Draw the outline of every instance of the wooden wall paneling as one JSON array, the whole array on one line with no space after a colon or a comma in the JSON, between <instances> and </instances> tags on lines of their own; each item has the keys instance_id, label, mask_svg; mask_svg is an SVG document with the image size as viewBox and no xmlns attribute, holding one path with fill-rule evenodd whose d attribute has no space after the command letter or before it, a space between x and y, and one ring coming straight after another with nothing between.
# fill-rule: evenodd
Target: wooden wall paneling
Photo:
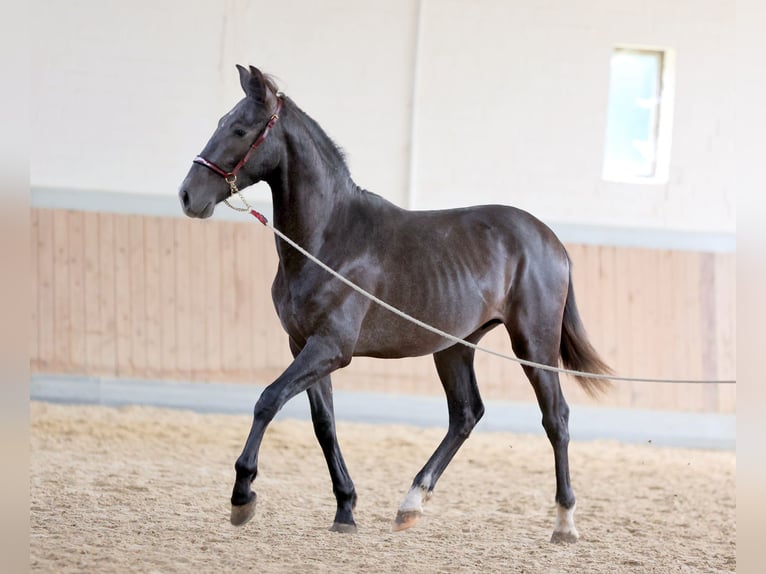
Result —
<instances>
[{"instance_id":1,"label":"wooden wall paneling","mask_svg":"<svg viewBox=\"0 0 766 574\"><path fill-rule=\"evenodd\" d=\"M737 374L736 361L736 254L723 253L716 256L716 309L718 316L717 322L719 331L718 344L718 371L716 379L736 379ZM719 410L723 412L736 412L736 385L718 385L719 405Z\"/></svg>"},{"instance_id":2,"label":"wooden wall paneling","mask_svg":"<svg viewBox=\"0 0 766 574\"><path fill-rule=\"evenodd\" d=\"M380 390L386 392L398 392L398 389L414 389L412 381L414 377L411 369L410 360L404 359L389 361L382 359L368 359L367 361L373 373L377 374L376 378L372 383ZM364 380L364 375L358 378Z\"/></svg>"},{"instance_id":3,"label":"wooden wall paneling","mask_svg":"<svg viewBox=\"0 0 766 574\"><path fill-rule=\"evenodd\" d=\"M101 327L100 307L99 302L101 297L100 270L99 214L95 212L83 212L83 252L84 320L85 358L84 372L94 375L107 374L101 371L101 342L103 338Z\"/></svg>"},{"instance_id":4,"label":"wooden wall paneling","mask_svg":"<svg viewBox=\"0 0 766 574\"><path fill-rule=\"evenodd\" d=\"M736 379L736 255L728 254L717 254L715 261L716 291L716 306L718 333L717 341L718 365L717 379ZM718 385L719 409L724 412L736 412L736 385Z\"/></svg>"},{"instance_id":5,"label":"wooden wall paneling","mask_svg":"<svg viewBox=\"0 0 766 574\"><path fill-rule=\"evenodd\" d=\"M405 361L395 361L392 365L391 362L380 359L363 358L359 357L354 359L349 370L353 374L350 389L365 388L380 392L385 392L391 389L397 389L402 388L399 383L404 379L405 370L404 372Z\"/></svg>"},{"instance_id":6,"label":"wooden wall paneling","mask_svg":"<svg viewBox=\"0 0 766 574\"><path fill-rule=\"evenodd\" d=\"M413 359L400 359L389 361L382 359L365 359L365 363L368 364L373 371L377 367L382 375L378 382L384 389L401 389L401 393L410 393L417 394L417 389L413 382L415 377L412 370L413 366L412 364ZM366 376L367 369L360 371L359 378L362 379ZM381 364L374 364L379 360Z\"/></svg>"},{"instance_id":7,"label":"wooden wall paneling","mask_svg":"<svg viewBox=\"0 0 766 574\"><path fill-rule=\"evenodd\" d=\"M175 273L172 290L169 282L163 285L167 301L171 296L175 306L175 352L166 354L168 369L173 361L175 365L174 376L183 380L192 380L193 367L200 358L202 346L199 342L201 331L199 327L199 315L193 320L192 306L196 302L195 293L201 292L198 265L202 257L192 257L194 245L190 231L193 221L184 219L174 219L173 224L173 251L165 258L166 262L172 259Z\"/></svg>"},{"instance_id":8,"label":"wooden wall paneling","mask_svg":"<svg viewBox=\"0 0 766 574\"><path fill-rule=\"evenodd\" d=\"M689 344L687 361L689 362L693 378L705 380L703 359L705 351L704 339L706 335L703 320L703 305L707 300L700 287L700 278L702 274L703 261L706 254L702 253L686 253L686 260L688 283L688 292L687 296L688 306L688 319L687 328ZM693 397L692 410L705 410L705 394L708 386L704 384L687 385L691 387L690 392Z\"/></svg>"},{"instance_id":9,"label":"wooden wall paneling","mask_svg":"<svg viewBox=\"0 0 766 574\"><path fill-rule=\"evenodd\" d=\"M156 217L145 217L143 230L144 258L144 270L145 279L144 290L145 308L146 364L145 377L154 378L161 376L162 370L162 282L160 266L161 256L160 233L160 219Z\"/></svg>"},{"instance_id":10,"label":"wooden wall paneling","mask_svg":"<svg viewBox=\"0 0 766 574\"><path fill-rule=\"evenodd\" d=\"M590 299L592 312L589 316L583 318L587 332L600 357L613 369L617 369L615 355L616 344L615 333L615 325L616 321L615 312L614 276L611 253L605 248L601 246L588 246L585 252L584 265L587 269L587 295ZM620 383L616 383L612 389L595 400L589 398L590 402L600 405L608 405L616 402L615 396Z\"/></svg>"},{"instance_id":11,"label":"wooden wall paneling","mask_svg":"<svg viewBox=\"0 0 766 574\"><path fill-rule=\"evenodd\" d=\"M669 252L670 264L670 279L668 283L674 287L668 292L672 302L671 307L671 317L669 338L665 342L667 348L673 351L672 372L668 375L673 378L690 378L691 374L686 365L688 346L685 340L686 323L685 318L687 293L685 286L686 279L682 263L677 252Z\"/></svg>"},{"instance_id":12,"label":"wooden wall paneling","mask_svg":"<svg viewBox=\"0 0 766 574\"><path fill-rule=\"evenodd\" d=\"M256 263L250 241L251 235L250 228L256 226L252 223L234 225L233 231L234 277L234 289L233 293L236 330L233 343L237 357L237 368L249 377L254 368L252 354L250 350L250 339L258 334L252 319L254 313L255 299L253 292L255 271L254 267Z\"/></svg>"},{"instance_id":13,"label":"wooden wall paneling","mask_svg":"<svg viewBox=\"0 0 766 574\"><path fill-rule=\"evenodd\" d=\"M99 246L98 275L99 338L100 346L99 360L94 355L98 371L102 374L116 375L117 371L117 317L118 307L116 301L117 294L116 259L117 247L115 240L115 215L110 213L99 213L98 218L98 242Z\"/></svg>"},{"instance_id":14,"label":"wooden wall paneling","mask_svg":"<svg viewBox=\"0 0 766 574\"><path fill-rule=\"evenodd\" d=\"M644 304L645 314L641 324L645 334L647 353L646 363L647 377L658 378L671 378L676 369L673 345L673 326L675 311L673 304L674 297L672 293L676 287L671 283L673 260L669 251L651 250L648 266L651 271L651 281L645 284L649 296ZM655 404L664 408L675 403L678 389L671 383L641 383L647 392L651 392Z\"/></svg>"},{"instance_id":15,"label":"wooden wall paneling","mask_svg":"<svg viewBox=\"0 0 766 574\"><path fill-rule=\"evenodd\" d=\"M191 377L195 380L204 380L209 369L205 337L207 329L206 281L208 280L205 254L206 234L202 222L191 220L186 222L188 226L189 258L189 276L190 306L187 314L189 322L190 334L190 351L189 364Z\"/></svg>"},{"instance_id":16,"label":"wooden wall paneling","mask_svg":"<svg viewBox=\"0 0 766 574\"><path fill-rule=\"evenodd\" d=\"M631 290L631 282L629 261L626 251L610 247L608 250L611 256L611 264L613 268L614 284L614 307L612 311L616 320L615 337L616 342L614 367L619 374L630 377L641 376L634 367L633 355L632 353L635 325L631 324L630 296ZM625 382L616 382L613 394L618 402L633 407L633 383Z\"/></svg>"},{"instance_id":17,"label":"wooden wall paneling","mask_svg":"<svg viewBox=\"0 0 766 574\"><path fill-rule=\"evenodd\" d=\"M599 355L610 367L614 367L614 361L609 349L614 346L614 332L609 329L614 328L605 319L613 314L610 306L614 298L613 287L613 274L604 273L603 251L601 247L596 245L585 245L580 266L583 270L585 293L575 287L578 302L584 299L584 309L581 309L581 315L590 341ZM589 397L583 393L581 401L593 404L600 405L609 400L609 396L601 396L595 399Z\"/></svg>"},{"instance_id":18,"label":"wooden wall paneling","mask_svg":"<svg viewBox=\"0 0 766 574\"><path fill-rule=\"evenodd\" d=\"M204 339L205 343L204 354L207 372L205 376L208 380L219 377L222 370L222 324L221 317L222 303L220 231L225 222L208 221L199 223L199 232L204 237L203 254L205 262L203 272L204 300L199 310L200 315L204 318Z\"/></svg>"},{"instance_id":19,"label":"wooden wall paneling","mask_svg":"<svg viewBox=\"0 0 766 574\"><path fill-rule=\"evenodd\" d=\"M197 221L189 221L190 271L190 303L189 316L191 332L191 346L190 365L191 375L194 380L204 379L209 368L206 345L207 319L206 291L207 271L205 252L206 234L201 222Z\"/></svg>"},{"instance_id":20,"label":"wooden wall paneling","mask_svg":"<svg viewBox=\"0 0 766 574\"><path fill-rule=\"evenodd\" d=\"M342 387L350 390L365 389L381 392L386 392L392 389L396 390L406 388L406 377L403 369L406 365L406 360L397 360L393 361L363 357L355 357L349 367L338 373L335 379L342 383Z\"/></svg>"},{"instance_id":21,"label":"wooden wall paneling","mask_svg":"<svg viewBox=\"0 0 766 574\"><path fill-rule=\"evenodd\" d=\"M123 215L115 215L113 220L114 234L115 304L115 336L116 358L116 372L118 376L130 377L136 375L133 365L132 334L132 310L131 299L132 295L130 273L130 235L129 216Z\"/></svg>"},{"instance_id":22,"label":"wooden wall paneling","mask_svg":"<svg viewBox=\"0 0 766 574\"><path fill-rule=\"evenodd\" d=\"M611 295L607 292L608 287L605 283L602 272L601 251L600 246L588 245L584 249L582 261L580 265L583 269L585 292L584 296L585 300L586 312L582 314L586 330L591 342L604 360L608 359L606 353L608 346L609 337L603 326L604 320L604 299ZM580 292L575 284L578 301L581 299Z\"/></svg>"},{"instance_id":23,"label":"wooden wall paneling","mask_svg":"<svg viewBox=\"0 0 766 574\"><path fill-rule=\"evenodd\" d=\"M666 250L658 250L656 257L656 270L654 274L657 280L657 286L653 306L656 310L656 319L654 323L647 322L644 328L648 330L653 338L653 354L654 374L649 376L660 378L674 378L679 371L678 364L676 317L678 312L675 303L677 287L673 282L675 259L673 252ZM662 403L666 405L676 405L678 394L678 387L672 383L651 383L652 387Z\"/></svg>"},{"instance_id":24,"label":"wooden wall paneling","mask_svg":"<svg viewBox=\"0 0 766 574\"><path fill-rule=\"evenodd\" d=\"M679 257L682 261L684 293L682 300L684 311L681 319L683 326L683 346L684 357L679 367L690 374L684 377L682 372L675 376L680 378L703 379L702 364L702 332L703 328L700 320L702 313L701 309L702 301L700 290L700 273L701 253L678 252ZM684 408L691 410L701 410L705 407L702 398L705 385L681 384L678 390L685 395Z\"/></svg>"},{"instance_id":25,"label":"wooden wall paneling","mask_svg":"<svg viewBox=\"0 0 766 574\"><path fill-rule=\"evenodd\" d=\"M176 266L179 255L176 251L175 220L171 218L160 218L158 222L159 290L157 295L159 300L160 336L159 344L160 350L160 369L163 376L168 377L179 377L177 370L177 359L178 351L176 335L177 317L180 312L177 306L177 292L176 287L177 271Z\"/></svg>"},{"instance_id":26,"label":"wooden wall paneling","mask_svg":"<svg viewBox=\"0 0 766 574\"><path fill-rule=\"evenodd\" d=\"M425 395L434 394L434 387L426 383L423 364L418 358L408 358L391 361L387 361L384 365L387 369L387 373L390 381L394 382L398 388L402 388L406 394L421 395Z\"/></svg>"},{"instance_id":27,"label":"wooden wall paneling","mask_svg":"<svg viewBox=\"0 0 766 574\"><path fill-rule=\"evenodd\" d=\"M71 321L69 301L69 286L68 221L68 211L56 210L53 214L53 237L54 255L53 259L54 321L54 352L51 367L55 370L61 372L71 372Z\"/></svg>"},{"instance_id":28,"label":"wooden wall paneling","mask_svg":"<svg viewBox=\"0 0 766 574\"><path fill-rule=\"evenodd\" d=\"M698 320L699 308L695 301L699 299L698 286L698 275L691 257L682 252L675 252L673 256L674 264L673 284L675 296L675 305L677 330L675 340L670 342L671 348L676 349L676 369L672 377L682 379L693 379L701 377L698 358L699 338L695 326L698 328ZM695 385L687 384L677 384L677 406L684 410L697 410L701 405L699 388Z\"/></svg>"},{"instance_id":29,"label":"wooden wall paneling","mask_svg":"<svg viewBox=\"0 0 766 574\"><path fill-rule=\"evenodd\" d=\"M384 370L386 383L390 386L386 388L402 389L404 393L419 394L429 394L425 391L432 390L427 386L422 384L422 376L423 366L417 358L406 358L404 359L389 360L379 359L371 359L372 362L377 361L381 362L380 367Z\"/></svg>"},{"instance_id":30,"label":"wooden wall paneling","mask_svg":"<svg viewBox=\"0 0 766 574\"><path fill-rule=\"evenodd\" d=\"M651 352L647 344L647 330L643 328L647 304L650 297L652 286L657 280L647 255L647 250L636 248L630 248L624 255L627 261L628 285L628 324L631 330L631 345L629 350L632 366L631 370L641 376L650 376L643 373L652 373L654 369ZM658 402L658 397L647 383L640 382L629 385L631 404L637 407L643 406L653 408Z\"/></svg>"},{"instance_id":31,"label":"wooden wall paneling","mask_svg":"<svg viewBox=\"0 0 766 574\"><path fill-rule=\"evenodd\" d=\"M655 250L633 248L626 252L630 278L628 290L629 323L631 330L631 344L630 353L633 357L633 372L641 376L651 377L656 374L656 366L652 330L643 326L652 324L655 288L662 279L656 275ZM640 382L631 385L631 404L638 406L657 406L660 401L654 385L650 383Z\"/></svg>"},{"instance_id":32,"label":"wooden wall paneling","mask_svg":"<svg viewBox=\"0 0 766 574\"><path fill-rule=\"evenodd\" d=\"M29 301L30 315L29 346L30 366L33 370L39 367L39 362L40 356L39 352L40 330L39 303L40 299L39 288L40 283L38 270L39 264L39 214L37 210L31 210L29 222L30 220L29 279Z\"/></svg>"},{"instance_id":33,"label":"wooden wall paneling","mask_svg":"<svg viewBox=\"0 0 766 574\"><path fill-rule=\"evenodd\" d=\"M290 363L290 353L270 299L270 286L277 264L272 235L255 225L34 209L30 221L33 294L31 361L32 370L137 377L147 376L188 380L230 380L269 383ZM689 378L736 376L735 255L577 245L570 245L578 304L591 340L605 360L625 375ZM632 407L735 412L737 387L636 383L618 383L616 391L597 404ZM442 393L430 356L397 361L355 360L350 369L337 379L339 387L434 395ZM535 400L518 364L477 353L475 366L484 398ZM511 348L504 328L497 328L481 344L504 353ZM562 378L569 403L591 402L574 383Z\"/></svg>"},{"instance_id":34,"label":"wooden wall paneling","mask_svg":"<svg viewBox=\"0 0 766 574\"><path fill-rule=\"evenodd\" d=\"M38 319L39 325L38 334L39 340L37 345L38 351L37 365L43 372L52 372L55 368L54 362L55 354L55 291L54 254L55 250L53 220L53 211L46 209L35 210L37 214L38 223L37 246L36 250L38 275Z\"/></svg>"},{"instance_id":35,"label":"wooden wall paneling","mask_svg":"<svg viewBox=\"0 0 766 574\"><path fill-rule=\"evenodd\" d=\"M84 213L80 211L67 211L68 225L68 257L67 262L69 270L69 283L70 331L68 335L70 339L70 370L77 372L86 372L85 349L85 304L84 281L84 235L83 225Z\"/></svg>"},{"instance_id":36,"label":"wooden wall paneling","mask_svg":"<svg viewBox=\"0 0 766 574\"><path fill-rule=\"evenodd\" d=\"M384 369L386 381L397 389L402 389L402 394L409 394L418 395L424 393L418 382L422 368L417 362L416 358L406 358L393 360L377 359L385 362L380 366ZM370 360L375 362L375 359Z\"/></svg>"},{"instance_id":37,"label":"wooden wall paneling","mask_svg":"<svg viewBox=\"0 0 766 574\"><path fill-rule=\"evenodd\" d=\"M247 263L243 261L238 261L235 251L234 228L237 224L221 223L219 227L219 234L220 248L218 257L220 266L220 286L221 292L220 299L221 339L219 343L221 355L221 369L225 372L236 372L241 369L240 358L238 351L238 339L242 336L237 315L237 306L247 304L237 284L237 267Z\"/></svg>"},{"instance_id":38,"label":"wooden wall paneling","mask_svg":"<svg viewBox=\"0 0 766 574\"><path fill-rule=\"evenodd\" d=\"M404 361L397 361L391 365L389 360L375 359L358 357L354 359L348 371L353 375L353 379L350 383L350 389L365 388L375 391L384 392L387 390L402 388L398 385L403 378L403 365Z\"/></svg>"},{"instance_id":39,"label":"wooden wall paneling","mask_svg":"<svg viewBox=\"0 0 766 574\"><path fill-rule=\"evenodd\" d=\"M391 361L383 359L363 358L363 368L359 370L359 376L355 378L353 383L355 387L358 385L369 385L372 389L383 392L390 391L396 392L400 389L407 388L410 380L412 376L408 362L406 359L395 360ZM369 379L369 383L364 383L365 379ZM367 374L372 372L372 377Z\"/></svg>"},{"instance_id":40,"label":"wooden wall paneling","mask_svg":"<svg viewBox=\"0 0 766 574\"><path fill-rule=\"evenodd\" d=\"M250 309L248 347L253 378L261 377L264 370L270 368L268 350L269 338L278 338L278 330L270 333L267 329L269 313L275 314L271 303L270 282L266 251L268 247L274 249L273 244L261 238L259 226L253 225L246 227L246 247L249 252L245 255L250 263L251 272L247 295L253 303Z\"/></svg>"},{"instance_id":41,"label":"wooden wall paneling","mask_svg":"<svg viewBox=\"0 0 766 574\"><path fill-rule=\"evenodd\" d=\"M132 365L135 376L141 377L146 376L147 360L147 353L146 332L147 328L146 311L146 262L145 258L146 248L144 237L144 229L145 217L137 215L130 215L128 224L129 230L129 281L131 297L131 333Z\"/></svg>"},{"instance_id":42,"label":"wooden wall paneling","mask_svg":"<svg viewBox=\"0 0 766 574\"><path fill-rule=\"evenodd\" d=\"M339 387L352 390L364 388L385 392L390 389L402 389L402 394L408 386L408 375L405 371L407 360L388 360L363 357L355 357L350 366L337 374L336 379L343 384Z\"/></svg>"},{"instance_id":43,"label":"wooden wall paneling","mask_svg":"<svg viewBox=\"0 0 766 574\"><path fill-rule=\"evenodd\" d=\"M701 253L700 257L699 287L700 299L700 313L701 373L703 379L716 380L718 371L718 342L720 335L718 320L716 293L717 289L716 285L715 268L716 257L714 253ZM719 407L719 394L717 384L704 384L700 389L703 409L707 411L717 411Z\"/></svg>"}]
</instances>

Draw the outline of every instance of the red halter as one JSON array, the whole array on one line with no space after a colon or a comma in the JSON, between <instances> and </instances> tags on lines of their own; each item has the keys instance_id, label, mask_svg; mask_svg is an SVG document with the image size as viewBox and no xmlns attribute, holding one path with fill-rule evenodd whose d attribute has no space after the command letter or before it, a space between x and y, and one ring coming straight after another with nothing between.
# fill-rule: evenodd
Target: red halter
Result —
<instances>
[{"instance_id":1,"label":"red halter","mask_svg":"<svg viewBox=\"0 0 766 574\"><path fill-rule=\"evenodd\" d=\"M214 163L199 155L194 158L193 163L205 166L224 178L231 185L236 179L236 175L248 160L253 151L263 143L272 128L279 118L279 114L282 106L282 98L278 96L276 110L269 120L263 131L250 147L245 155L230 172L226 172Z\"/></svg>"}]
</instances>

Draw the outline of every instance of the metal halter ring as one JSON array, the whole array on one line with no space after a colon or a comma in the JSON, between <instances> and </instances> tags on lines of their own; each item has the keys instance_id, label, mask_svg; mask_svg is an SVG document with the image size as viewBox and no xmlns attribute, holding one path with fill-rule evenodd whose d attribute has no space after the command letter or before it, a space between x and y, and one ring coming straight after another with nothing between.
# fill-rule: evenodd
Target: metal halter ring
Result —
<instances>
[{"instance_id":1,"label":"metal halter ring","mask_svg":"<svg viewBox=\"0 0 766 574\"><path fill-rule=\"evenodd\" d=\"M231 191L231 195L233 195L239 192L239 190L236 184L237 177L236 175L233 175L226 177L225 180L229 186Z\"/></svg>"}]
</instances>

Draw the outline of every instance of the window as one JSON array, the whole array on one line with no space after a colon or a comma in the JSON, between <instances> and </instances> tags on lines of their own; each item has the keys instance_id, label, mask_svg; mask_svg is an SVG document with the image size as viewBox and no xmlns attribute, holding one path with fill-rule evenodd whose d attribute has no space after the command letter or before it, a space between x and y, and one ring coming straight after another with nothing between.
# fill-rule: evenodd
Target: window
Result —
<instances>
[{"instance_id":1,"label":"window","mask_svg":"<svg viewBox=\"0 0 766 574\"><path fill-rule=\"evenodd\" d=\"M603 177L608 180L638 183L659 183L667 181L669 161L672 98L671 94L672 82L670 75L672 55L668 50L616 47L611 57Z\"/></svg>"}]
</instances>

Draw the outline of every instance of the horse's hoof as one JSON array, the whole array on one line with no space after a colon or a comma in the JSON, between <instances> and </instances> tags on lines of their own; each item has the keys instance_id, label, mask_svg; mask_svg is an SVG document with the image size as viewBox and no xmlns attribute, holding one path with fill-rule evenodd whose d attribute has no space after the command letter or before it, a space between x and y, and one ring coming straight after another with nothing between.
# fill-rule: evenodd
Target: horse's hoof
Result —
<instances>
[{"instance_id":1,"label":"horse's hoof","mask_svg":"<svg viewBox=\"0 0 766 574\"><path fill-rule=\"evenodd\" d=\"M550 542L556 544L572 544L577 543L579 537L576 533L570 532L564 532L554 531L551 537Z\"/></svg>"},{"instance_id":2,"label":"horse's hoof","mask_svg":"<svg viewBox=\"0 0 766 574\"><path fill-rule=\"evenodd\" d=\"M233 526L240 526L245 524L252 519L255 513L256 505L256 499L255 496L252 500L244 505L232 505L230 521Z\"/></svg>"},{"instance_id":3,"label":"horse's hoof","mask_svg":"<svg viewBox=\"0 0 766 574\"><path fill-rule=\"evenodd\" d=\"M357 528L356 524L351 524L335 522L332 525L329 530L333 532L337 532L341 533L352 534L357 532Z\"/></svg>"},{"instance_id":4,"label":"horse's hoof","mask_svg":"<svg viewBox=\"0 0 766 574\"><path fill-rule=\"evenodd\" d=\"M407 511L399 511L392 526L392 530L395 532L406 530L414 525L422 514L422 512L417 510L411 510Z\"/></svg>"}]
</instances>

